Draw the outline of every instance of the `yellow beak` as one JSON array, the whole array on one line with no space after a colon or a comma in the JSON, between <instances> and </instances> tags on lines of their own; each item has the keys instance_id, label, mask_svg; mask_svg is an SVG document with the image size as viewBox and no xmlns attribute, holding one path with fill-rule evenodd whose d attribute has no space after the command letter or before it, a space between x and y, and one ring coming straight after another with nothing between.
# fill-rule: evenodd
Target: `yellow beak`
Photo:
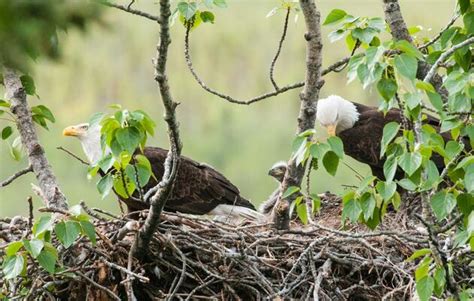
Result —
<instances>
[{"instance_id":1,"label":"yellow beak","mask_svg":"<svg viewBox=\"0 0 474 301\"><path fill-rule=\"evenodd\" d=\"M336 136L336 125L329 125L326 127L327 129L328 134L330 137L335 136Z\"/></svg>"},{"instance_id":2,"label":"yellow beak","mask_svg":"<svg viewBox=\"0 0 474 301\"><path fill-rule=\"evenodd\" d=\"M66 136L77 136L78 134L78 132L75 126L68 126L70 127L66 127L63 131L63 135Z\"/></svg>"}]
</instances>

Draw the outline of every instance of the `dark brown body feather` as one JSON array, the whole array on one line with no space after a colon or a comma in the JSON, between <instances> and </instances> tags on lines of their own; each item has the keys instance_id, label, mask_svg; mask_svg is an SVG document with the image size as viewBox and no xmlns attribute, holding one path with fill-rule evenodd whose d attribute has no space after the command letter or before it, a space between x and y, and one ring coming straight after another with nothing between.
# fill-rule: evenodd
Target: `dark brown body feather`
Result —
<instances>
[{"instance_id":1,"label":"dark brown body feather","mask_svg":"<svg viewBox=\"0 0 474 301\"><path fill-rule=\"evenodd\" d=\"M179 212L193 214L206 214L220 204L234 205L255 209L252 203L240 196L238 188L231 183L227 178L216 170L208 165L199 163L187 157L181 156L177 175L171 195L165 206L165 211ZM157 180L160 181L164 172L164 163L168 151L164 149L156 147L146 147L143 152L150 162L152 167L152 171L156 179L152 177L147 185L142 190L146 192L157 184ZM129 211L135 211L149 208L149 204L137 201L130 198L126 199L120 198L127 204ZM138 198L138 194L136 191L133 196Z\"/></svg>"},{"instance_id":2,"label":"dark brown body feather","mask_svg":"<svg viewBox=\"0 0 474 301\"><path fill-rule=\"evenodd\" d=\"M343 131L338 134L344 145L344 152L353 158L369 165L372 171L373 175L385 181L383 170L383 166L385 162L385 157L380 158L381 143L384 125L390 122L394 122L401 123L401 119L400 110L396 109L392 109L385 115L376 108L354 103L359 113L359 119L352 128ZM444 163L443 158L434 152L431 158L440 171L444 168ZM429 115L424 122L431 125L439 133L439 120ZM448 133L441 134L445 141L452 139ZM398 170L395 176L396 179L400 179L403 175L402 171Z\"/></svg>"}]
</instances>

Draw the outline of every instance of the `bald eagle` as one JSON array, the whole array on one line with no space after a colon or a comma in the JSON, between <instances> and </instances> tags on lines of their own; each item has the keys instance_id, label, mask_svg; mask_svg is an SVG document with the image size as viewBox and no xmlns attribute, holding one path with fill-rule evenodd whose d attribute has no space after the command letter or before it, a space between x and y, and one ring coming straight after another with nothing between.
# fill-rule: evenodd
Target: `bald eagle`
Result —
<instances>
[{"instance_id":1,"label":"bald eagle","mask_svg":"<svg viewBox=\"0 0 474 301\"><path fill-rule=\"evenodd\" d=\"M345 153L356 160L369 165L372 171L372 174L382 180L386 180L382 169L386 158L380 157L381 143L384 126L390 122L402 123L400 109L391 109L385 115L376 108L353 102L346 100L339 96L332 95L324 99L320 99L317 104L317 112L316 117L319 123L326 128L330 136L336 135L342 140ZM440 171L444 168L444 159L438 154L433 152L432 160ZM439 120L431 116L427 116L425 123L430 125L439 132L440 126ZM452 139L448 133L442 133L441 135L446 142ZM399 179L403 177L403 172L399 169L395 175L395 179Z\"/></svg>"},{"instance_id":2,"label":"bald eagle","mask_svg":"<svg viewBox=\"0 0 474 301\"><path fill-rule=\"evenodd\" d=\"M250 202L241 196L238 188L234 185L222 174L207 164L200 163L181 155L179 167L171 195L167 201L165 208L166 211L203 215L227 216L233 219L245 218L250 219L256 219L261 216ZM90 164L94 165L104 156L100 143L100 126L90 126L86 123L64 128L63 135L77 137L80 141ZM162 178L164 171L164 164L168 151L158 147L146 147L142 150L137 150L135 154L143 154L150 162L154 176L158 180ZM149 204L129 198L128 199L118 196L127 206L130 212L149 208ZM157 181L152 177L148 183L143 189L145 193L157 185ZM138 198L136 191L132 197Z\"/></svg>"},{"instance_id":3,"label":"bald eagle","mask_svg":"<svg viewBox=\"0 0 474 301\"><path fill-rule=\"evenodd\" d=\"M270 214L272 211L275 205L278 200L280 192L280 185L283 181L287 168L287 163L283 161L279 161L272 166L268 172L268 174L276 180L278 184L278 187L272 193L267 200L262 203L259 207L259 212L266 214Z\"/></svg>"}]
</instances>

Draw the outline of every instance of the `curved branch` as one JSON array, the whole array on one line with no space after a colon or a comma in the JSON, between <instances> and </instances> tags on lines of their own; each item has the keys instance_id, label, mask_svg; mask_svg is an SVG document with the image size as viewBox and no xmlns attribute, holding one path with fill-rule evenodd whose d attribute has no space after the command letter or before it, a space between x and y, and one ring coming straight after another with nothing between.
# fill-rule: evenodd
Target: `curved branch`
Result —
<instances>
[{"instance_id":1,"label":"curved branch","mask_svg":"<svg viewBox=\"0 0 474 301\"><path fill-rule=\"evenodd\" d=\"M431 40L424 44L419 47L420 50L423 49L427 48L432 45L437 41L440 39L444 32L448 30L456 21L459 17L461 15L456 12L452 18L446 26L440 30L440 32L434 37Z\"/></svg>"},{"instance_id":2,"label":"curved branch","mask_svg":"<svg viewBox=\"0 0 474 301\"><path fill-rule=\"evenodd\" d=\"M423 81L428 82L430 82L435 75L437 69L440 65L442 63L457 50L461 48L474 43L474 37L470 37L472 38L467 39L464 41L453 46L442 54L441 55L435 63L430 69L426 75Z\"/></svg>"},{"instance_id":3,"label":"curved branch","mask_svg":"<svg viewBox=\"0 0 474 301\"><path fill-rule=\"evenodd\" d=\"M178 103L173 100L168 82L168 78L166 72L166 67L168 56L168 47L171 41L168 22L162 22L161 27L158 51L154 60L155 74L155 79L158 83L161 97L165 112L164 118L167 124L170 147L164 165L164 172L162 180L158 183L156 191L150 200L151 204L149 213L142 228L140 230L136 238L132 249L132 253L135 257L142 258L147 254L151 239L159 223L161 213L172 191L178 168L182 145L180 140L178 126L175 111ZM171 14L169 0L160 0L160 18L167 21Z\"/></svg>"},{"instance_id":4,"label":"curved branch","mask_svg":"<svg viewBox=\"0 0 474 301\"><path fill-rule=\"evenodd\" d=\"M275 65L281 52L282 46L286 36L288 27L289 16L291 11L291 7L288 7L285 19L284 24L282 35L280 39L277 51L273 59L272 60L269 73L270 77L270 80L276 91L280 90L274 78L274 71Z\"/></svg>"},{"instance_id":5,"label":"curved branch","mask_svg":"<svg viewBox=\"0 0 474 301\"><path fill-rule=\"evenodd\" d=\"M10 184L15 180L23 175L33 171L33 168L31 164L28 167L21 170L17 172L0 183L0 187L4 187Z\"/></svg>"},{"instance_id":6,"label":"curved branch","mask_svg":"<svg viewBox=\"0 0 474 301\"><path fill-rule=\"evenodd\" d=\"M99 0L98 2L103 5L114 8L139 16L143 17L156 22L160 23L160 18L156 16L150 14L136 9L131 8L131 4L132 5L134 1L131 2L128 6L124 6L119 4L112 3L104 0Z\"/></svg>"}]
</instances>

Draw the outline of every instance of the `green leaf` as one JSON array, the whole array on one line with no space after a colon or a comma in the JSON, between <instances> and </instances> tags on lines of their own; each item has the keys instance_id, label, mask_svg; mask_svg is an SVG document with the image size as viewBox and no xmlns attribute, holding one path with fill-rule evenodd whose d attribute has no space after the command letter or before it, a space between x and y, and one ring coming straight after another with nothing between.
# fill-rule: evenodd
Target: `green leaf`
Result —
<instances>
[{"instance_id":1,"label":"green leaf","mask_svg":"<svg viewBox=\"0 0 474 301\"><path fill-rule=\"evenodd\" d=\"M400 157L399 162L399 166L410 176L414 174L417 169L421 166L422 160L422 156L418 153L405 153L401 156Z\"/></svg>"},{"instance_id":2,"label":"green leaf","mask_svg":"<svg viewBox=\"0 0 474 301\"><path fill-rule=\"evenodd\" d=\"M198 8L197 3L193 2L189 3L185 2L179 2L177 8L178 6L178 10L183 17L188 21L196 14Z\"/></svg>"},{"instance_id":3,"label":"green leaf","mask_svg":"<svg viewBox=\"0 0 474 301\"><path fill-rule=\"evenodd\" d=\"M474 192L474 164L470 164L466 169L464 180L464 184L467 191L467 192L471 193Z\"/></svg>"},{"instance_id":4,"label":"green leaf","mask_svg":"<svg viewBox=\"0 0 474 301\"><path fill-rule=\"evenodd\" d=\"M138 146L140 142L140 132L134 127L131 127L127 128L122 128L117 130L115 134L117 140L122 148L127 151L131 154L133 154L135 150Z\"/></svg>"},{"instance_id":5,"label":"green leaf","mask_svg":"<svg viewBox=\"0 0 474 301\"><path fill-rule=\"evenodd\" d=\"M407 261L411 261L420 257L424 256L428 254L431 254L431 249L427 248L426 248L415 251L407 260Z\"/></svg>"},{"instance_id":6,"label":"green leaf","mask_svg":"<svg viewBox=\"0 0 474 301\"><path fill-rule=\"evenodd\" d=\"M23 271L25 264L25 260L23 256L24 255L17 255L9 256L8 255L3 264L3 271L5 279L12 279L18 276Z\"/></svg>"},{"instance_id":7,"label":"green leaf","mask_svg":"<svg viewBox=\"0 0 474 301\"><path fill-rule=\"evenodd\" d=\"M328 15L323 23L323 25L327 25L336 23L342 20L347 14L344 10L338 9L333 9Z\"/></svg>"},{"instance_id":8,"label":"green leaf","mask_svg":"<svg viewBox=\"0 0 474 301\"><path fill-rule=\"evenodd\" d=\"M459 5L461 14L462 14L466 13L469 9L471 5L471 1L469 0L458 0Z\"/></svg>"},{"instance_id":9,"label":"green leaf","mask_svg":"<svg viewBox=\"0 0 474 301\"><path fill-rule=\"evenodd\" d=\"M1 133L1 136L2 140L5 140L9 138L13 132L13 130L11 126L7 126L4 128L3 129Z\"/></svg>"},{"instance_id":10,"label":"green leaf","mask_svg":"<svg viewBox=\"0 0 474 301\"><path fill-rule=\"evenodd\" d=\"M321 204L321 200L318 195L314 194L311 194L312 204L312 212L313 216L316 212L319 212Z\"/></svg>"},{"instance_id":11,"label":"green leaf","mask_svg":"<svg viewBox=\"0 0 474 301\"><path fill-rule=\"evenodd\" d=\"M308 222L308 218L307 213L306 203L303 202L299 204L296 207L297 214L299 218L305 226Z\"/></svg>"},{"instance_id":12,"label":"green leaf","mask_svg":"<svg viewBox=\"0 0 474 301\"><path fill-rule=\"evenodd\" d=\"M216 5L218 7L222 8L226 8L227 6L226 0L213 0L214 5Z\"/></svg>"},{"instance_id":13,"label":"green leaf","mask_svg":"<svg viewBox=\"0 0 474 301\"><path fill-rule=\"evenodd\" d=\"M82 229L82 233L86 235L90 240L93 246L94 245L96 244L96 234L94 225L90 222L86 220L81 220L80 223Z\"/></svg>"},{"instance_id":14,"label":"green leaf","mask_svg":"<svg viewBox=\"0 0 474 301\"><path fill-rule=\"evenodd\" d=\"M125 179L122 179L122 175L118 174L114 177L113 183L113 187L116 193L120 196L124 198L128 198L132 195L136 188L136 187L132 180L126 176L126 174L123 175ZM125 185L124 187L124 183L125 181Z\"/></svg>"},{"instance_id":15,"label":"green leaf","mask_svg":"<svg viewBox=\"0 0 474 301\"><path fill-rule=\"evenodd\" d=\"M413 183L410 179L403 179L399 181L398 180L398 185L407 190L411 191L415 191L417 187L417 185Z\"/></svg>"},{"instance_id":16,"label":"green leaf","mask_svg":"<svg viewBox=\"0 0 474 301\"><path fill-rule=\"evenodd\" d=\"M207 23L211 23L213 24L215 20L215 17L213 13L209 11L204 11L200 13L200 16L203 22Z\"/></svg>"},{"instance_id":17,"label":"green leaf","mask_svg":"<svg viewBox=\"0 0 474 301\"><path fill-rule=\"evenodd\" d=\"M385 201L386 201L390 200L395 193L396 191L397 186L395 182L389 181L391 182L383 182L381 181L377 183L376 188L377 190L384 200Z\"/></svg>"},{"instance_id":18,"label":"green leaf","mask_svg":"<svg viewBox=\"0 0 474 301\"><path fill-rule=\"evenodd\" d=\"M384 155L389 144L397 135L399 131L400 127L400 124L395 122L389 122L384 126L382 139L381 144L381 151L380 155L381 157Z\"/></svg>"},{"instance_id":19,"label":"green leaf","mask_svg":"<svg viewBox=\"0 0 474 301\"><path fill-rule=\"evenodd\" d=\"M405 77L413 81L416 77L417 69L418 67L416 58L410 55L403 53L396 57L394 61L395 67L400 74Z\"/></svg>"},{"instance_id":20,"label":"green leaf","mask_svg":"<svg viewBox=\"0 0 474 301\"><path fill-rule=\"evenodd\" d=\"M428 97L431 103L436 110L441 111L443 110L443 102L441 96L437 93L433 93L427 92Z\"/></svg>"},{"instance_id":21,"label":"green leaf","mask_svg":"<svg viewBox=\"0 0 474 301\"><path fill-rule=\"evenodd\" d=\"M372 28L368 27L363 29L361 28L355 28L351 33L353 37L353 38L358 39L363 42L367 44L370 44L374 37L377 35L378 31Z\"/></svg>"},{"instance_id":22,"label":"green leaf","mask_svg":"<svg viewBox=\"0 0 474 301\"><path fill-rule=\"evenodd\" d=\"M416 79L416 88L417 88L424 91L431 93L436 93L436 91L432 84Z\"/></svg>"},{"instance_id":23,"label":"green leaf","mask_svg":"<svg viewBox=\"0 0 474 301\"><path fill-rule=\"evenodd\" d=\"M37 237L44 232L52 230L53 225L53 221L50 215L46 215L48 216L41 216L39 220L35 222L35 223L33 226L32 232L35 237Z\"/></svg>"},{"instance_id":24,"label":"green leaf","mask_svg":"<svg viewBox=\"0 0 474 301\"><path fill-rule=\"evenodd\" d=\"M455 157L462 151L462 147L458 142L454 141L451 140L446 143L445 152L447 159L451 160Z\"/></svg>"},{"instance_id":25,"label":"green leaf","mask_svg":"<svg viewBox=\"0 0 474 301\"><path fill-rule=\"evenodd\" d=\"M44 246L44 241L39 239L34 238L30 240L23 240L24 245L26 250L30 253L33 258L37 258Z\"/></svg>"},{"instance_id":26,"label":"green leaf","mask_svg":"<svg viewBox=\"0 0 474 301\"><path fill-rule=\"evenodd\" d=\"M446 276L445 272L444 267L437 267L434 274L435 285L434 289L435 293L440 298L444 290L444 287L446 283Z\"/></svg>"},{"instance_id":27,"label":"green leaf","mask_svg":"<svg viewBox=\"0 0 474 301\"><path fill-rule=\"evenodd\" d=\"M320 143L314 143L310 148L310 153L313 158L315 158L322 159L326 153L327 152L330 150L330 146L328 144Z\"/></svg>"},{"instance_id":28,"label":"green leaf","mask_svg":"<svg viewBox=\"0 0 474 301\"><path fill-rule=\"evenodd\" d=\"M463 18L465 28L466 28L467 33L472 34L474 34L474 11L472 11L470 12L465 14Z\"/></svg>"},{"instance_id":29,"label":"green leaf","mask_svg":"<svg viewBox=\"0 0 474 301\"><path fill-rule=\"evenodd\" d=\"M45 270L51 274L55 273L55 268L57 257L58 259L57 251L54 247L54 246L48 243L46 243L43 250L40 253L37 258L37 259L39 263Z\"/></svg>"},{"instance_id":30,"label":"green leaf","mask_svg":"<svg viewBox=\"0 0 474 301\"><path fill-rule=\"evenodd\" d=\"M437 193L430 199L432 209L438 220L441 220L448 216L448 214L452 212L456 205L456 200L453 194L449 193L446 193L445 191L441 191Z\"/></svg>"},{"instance_id":31,"label":"green leaf","mask_svg":"<svg viewBox=\"0 0 474 301\"><path fill-rule=\"evenodd\" d=\"M300 190L300 188L296 186L291 186L289 187L288 187L286 191L283 194L281 198L284 199L285 199L294 194L295 193L299 192Z\"/></svg>"},{"instance_id":32,"label":"green leaf","mask_svg":"<svg viewBox=\"0 0 474 301\"><path fill-rule=\"evenodd\" d=\"M328 173L332 175L333 176L335 176L338 166L339 162L339 158L337 154L336 153L332 151L329 151L324 155L323 160L323 165Z\"/></svg>"},{"instance_id":33,"label":"green leaf","mask_svg":"<svg viewBox=\"0 0 474 301\"><path fill-rule=\"evenodd\" d=\"M392 181L396 173L397 169L398 162L398 158L396 156L392 155L388 157L384 164L383 169L386 180L387 181Z\"/></svg>"},{"instance_id":34,"label":"green leaf","mask_svg":"<svg viewBox=\"0 0 474 301\"><path fill-rule=\"evenodd\" d=\"M66 248L70 247L78 237L80 233L80 226L78 222L72 221L63 221L59 223L55 226L54 230L57 236L60 241L64 246Z\"/></svg>"},{"instance_id":35,"label":"green leaf","mask_svg":"<svg viewBox=\"0 0 474 301\"><path fill-rule=\"evenodd\" d=\"M383 97L385 101L390 101L395 95L398 89L398 86L395 80L390 78L381 78L377 84L377 88L380 95Z\"/></svg>"},{"instance_id":36,"label":"green leaf","mask_svg":"<svg viewBox=\"0 0 474 301\"><path fill-rule=\"evenodd\" d=\"M344 204L344 206L342 214L343 219L348 218L353 223L357 221L359 217L362 212L362 210L359 203L354 199L350 200Z\"/></svg>"},{"instance_id":37,"label":"green leaf","mask_svg":"<svg viewBox=\"0 0 474 301\"><path fill-rule=\"evenodd\" d=\"M342 140L339 137L335 136L331 136L327 141L330 146L332 151L341 159L343 159L344 153L344 149Z\"/></svg>"},{"instance_id":38,"label":"green leaf","mask_svg":"<svg viewBox=\"0 0 474 301\"><path fill-rule=\"evenodd\" d=\"M22 241L16 241L9 243L5 249L5 254L8 256L12 256L16 254L23 246L24 245Z\"/></svg>"},{"instance_id":39,"label":"green leaf","mask_svg":"<svg viewBox=\"0 0 474 301\"><path fill-rule=\"evenodd\" d=\"M113 165L115 162L115 158L111 155L113 154L108 154L100 160L97 164L103 172L107 172Z\"/></svg>"},{"instance_id":40,"label":"green leaf","mask_svg":"<svg viewBox=\"0 0 474 301\"><path fill-rule=\"evenodd\" d=\"M25 92L29 95L34 95L36 94L36 90L34 81L32 77L28 75L22 75L20 78L23 88L24 86Z\"/></svg>"},{"instance_id":41,"label":"green leaf","mask_svg":"<svg viewBox=\"0 0 474 301\"><path fill-rule=\"evenodd\" d=\"M416 290L420 299L420 301L426 301L430 300L431 295L432 297L434 286L434 282L433 278L429 276L426 276L416 282Z\"/></svg>"},{"instance_id":42,"label":"green leaf","mask_svg":"<svg viewBox=\"0 0 474 301\"><path fill-rule=\"evenodd\" d=\"M113 178L111 174L107 174L99 180L97 184L97 188L103 199L109 194L113 186Z\"/></svg>"},{"instance_id":43,"label":"green leaf","mask_svg":"<svg viewBox=\"0 0 474 301\"><path fill-rule=\"evenodd\" d=\"M36 105L38 106L33 106L31 109L33 114L35 114L40 116L43 118L48 120L53 123L55 122L55 118L52 112L46 106L42 105Z\"/></svg>"},{"instance_id":44,"label":"green leaf","mask_svg":"<svg viewBox=\"0 0 474 301\"><path fill-rule=\"evenodd\" d=\"M376 205L376 201L371 193L366 193L361 197L360 204L364 218L364 220L368 220L372 218L374 214L374 212Z\"/></svg>"},{"instance_id":45,"label":"green leaf","mask_svg":"<svg viewBox=\"0 0 474 301\"><path fill-rule=\"evenodd\" d=\"M432 260L430 257L425 257L421 262L415 271L415 278L416 282L425 277L428 276L430 264L431 264Z\"/></svg>"},{"instance_id":46,"label":"green leaf","mask_svg":"<svg viewBox=\"0 0 474 301\"><path fill-rule=\"evenodd\" d=\"M393 47L395 49L400 50L409 55L413 57L415 57L421 60L422 58L423 60L423 55L414 45L409 42L405 40L400 40L396 42Z\"/></svg>"}]
</instances>

